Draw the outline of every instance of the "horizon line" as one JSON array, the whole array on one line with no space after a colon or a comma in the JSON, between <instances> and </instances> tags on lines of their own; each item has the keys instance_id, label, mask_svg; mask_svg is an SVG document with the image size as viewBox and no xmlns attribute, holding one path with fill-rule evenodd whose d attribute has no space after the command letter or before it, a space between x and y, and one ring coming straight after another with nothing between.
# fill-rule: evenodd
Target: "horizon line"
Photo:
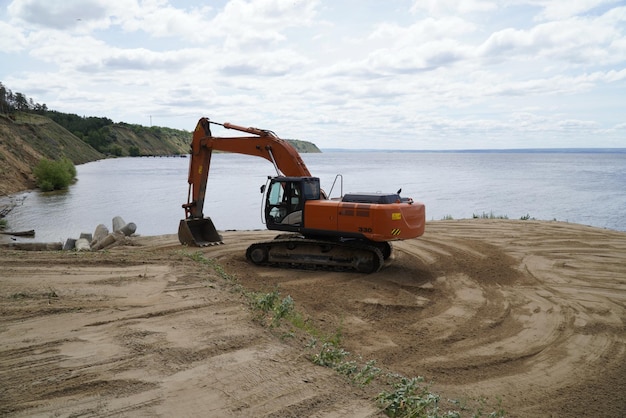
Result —
<instances>
[{"instance_id":1,"label":"horizon line","mask_svg":"<svg viewBox=\"0 0 626 418\"><path fill-rule=\"evenodd\" d=\"M397 152L449 153L456 152L460 153L485 152L535 152L540 153L557 152L600 153L626 153L626 147L564 147L560 148L556 147L544 148L485 148L463 149L412 149L376 148L359 149L332 147L319 147L320 151L363 152L388 152L392 151Z\"/></svg>"}]
</instances>

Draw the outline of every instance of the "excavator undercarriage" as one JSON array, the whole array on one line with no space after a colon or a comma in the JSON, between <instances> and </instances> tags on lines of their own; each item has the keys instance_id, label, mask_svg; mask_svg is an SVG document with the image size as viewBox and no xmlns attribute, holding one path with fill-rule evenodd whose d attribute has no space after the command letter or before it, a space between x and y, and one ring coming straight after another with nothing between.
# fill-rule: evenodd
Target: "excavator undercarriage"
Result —
<instances>
[{"instance_id":1,"label":"excavator undercarriage","mask_svg":"<svg viewBox=\"0 0 626 418\"><path fill-rule=\"evenodd\" d=\"M362 273L373 273L380 270L386 257L390 256L391 250L390 243L367 243L361 240L339 241L306 238L298 234L281 234L273 240L255 243L248 247L245 255L248 260L257 265L272 265L282 267L311 269L346 270L352 270Z\"/></svg>"}]
</instances>

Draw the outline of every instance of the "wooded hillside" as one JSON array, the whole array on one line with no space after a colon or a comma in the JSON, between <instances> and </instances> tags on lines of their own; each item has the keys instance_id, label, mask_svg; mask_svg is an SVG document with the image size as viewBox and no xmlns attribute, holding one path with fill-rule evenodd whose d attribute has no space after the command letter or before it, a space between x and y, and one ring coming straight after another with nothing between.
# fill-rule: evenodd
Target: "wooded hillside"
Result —
<instances>
[{"instance_id":1,"label":"wooded hillside","mask_svg":"<svg viewBox=\"0 0 626 418\"><path fill-rule=\"evenodd\" d=\"M35 188L33 169L42 158L54 160L66 157L76 165L108 157L180 155L188 154L192 135L190 131L155 126L149 127L121 122L117 124L107 117L87 117L50 110L46 106L35 102L22 93L14 93L0 82L0 196ZM298 140L288 140L300 153L321 152L317 146L311 142Z\"/></svg>"},{"instance_id":2,"label":"wooded hillside","mask_svg":"<svg viewBox=\"0 0 626 418\"><path fill-rule=\"evenodd\" d=\"M104 158L104 154L100 153L56 123L45 117L33 114L17 113L10 118L0 114L0 195L6 195L29 189L35 188L33 169L42 158L55 160L64 156L68 158L75 164L80 164Z\"/></svg>"}]
</instances>

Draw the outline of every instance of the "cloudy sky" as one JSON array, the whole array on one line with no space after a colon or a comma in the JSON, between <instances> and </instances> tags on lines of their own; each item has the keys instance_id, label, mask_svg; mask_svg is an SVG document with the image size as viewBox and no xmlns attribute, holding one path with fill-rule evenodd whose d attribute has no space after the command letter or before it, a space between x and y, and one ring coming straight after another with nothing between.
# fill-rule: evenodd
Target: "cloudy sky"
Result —
<instances>
[{"instance_id":1,"label":"cloudy sky","mask_svg":"<svg viewBox=\"0 0 626 418\"><path fill-rule=\"evenodd\" d=\"M193 130L199 117L272 130L282 137L309 140L324 148L458 149L554 147L626 147L626 2L615 0L183 0L0 0L0 80L5 86L55 110L87 116L106 116L116 121Z\"/></svg>"}]
</instances>

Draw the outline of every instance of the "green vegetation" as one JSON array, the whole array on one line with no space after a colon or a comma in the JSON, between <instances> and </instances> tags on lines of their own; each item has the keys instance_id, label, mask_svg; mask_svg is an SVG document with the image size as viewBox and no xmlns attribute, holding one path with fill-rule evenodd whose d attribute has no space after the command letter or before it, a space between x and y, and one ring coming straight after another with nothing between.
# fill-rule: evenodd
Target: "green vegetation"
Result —
<instances>
[{"instance_id":1,"label":"green vegetation","mask_svg":"<svg viewBox=\"0 0 626 418\"><path fill-rule=\"evenodd\" d=\"M338 346L333 342L328 341L323 343L320 352L313 355L311 361L317 365L330 368L334 370L338 373L345 376L354 384L363 387L369 384L381 373L381 369L376 366L376 360L371 360L364 363L360 357L356 360L349 360L351 354ZM317 341L313 340L309 347L315 347Z\"/></svg>"},{"instance_id":2,"label":"green vegetation","mask_svg":"<svg viewBox=\"0 0 626 418\"><path fill-rule=\"evenodd\" d=\"M10 295L9 298L14 300L33 299L37 299L44 298L50 300L54 298L58 298L59 296L53 288L49 288L48 291L38 292L33 293L21 292L17 292Z\"/></svg>"},{"instance_id":3,"label":"green vegetation","mask_svg":"<svg viewBox=\"0 0 626 418\"><path fill-rule=\"evenodd\" d=\"M508 215L497 215L492 211L488 212L490 213L483 212L480 215L474 214L471 216L475 219L508 219Z\"/></svg>"},{"instance_id":4,"label":"green vegetation","mask_svg":"<svg viewBox=\"0 0 626 418\"><path fill-rule=\"evenodd\" d=\"M277 290L266 294L260 293L249 293L248 296L251 300L253 307L262 313L259 318L265 322L266 320L270 327L275 327L279 325L280 321L293 313L294 302L290 295L281 300L279 291Z\"/></svg>"},{"instance_id":5,"label":"green vegetation","mask_svg":"<svg viewBox=\"0 0 626 418\"><path fill-rule=\"evenodd\" d=\"M106 153L112 141L111 137L107 135L105 127L114 123L110 118L88 117L82 117L75 114L70 114L54 111L47 111L43 114L55 122L60 125L79 138L100 152Z\"/></svg>"},{"instance_id":6,"label":"green vegetation","mask_svg":"<svg viewBox=\"0 0 626 418\"><path fill-rule=\"evenodd\" d=\"M507 215L497 215L492 211L488 212L490 213L484 212L480 214L473 213L472 218L475 219L498 219L505 220L509 219ZM520 217L520 220L536 220L536 218L532 217L528 214L527 214ZM441 220L454 220L452 215L448 214L441 218Z\"/></svg>"},{"instance_id":7,"label":"green vegetation","mask_svg":"<svg viewBox=\"0 0 626 418\"><path fill-rule=\"evenodd\" d=\"M439 409L440 396L430 392L428 385L419 385L424 381L423 377L406 378L406 377L394 374L390 374L392 391L383 391L375 398L385 414L390 417L459 417L458 412L449 411L440 416Z\"/></svg>"},{"instance_id":8,"label":"green vegetation","mask_svg":"<svg viewBox=\"0 0 626 418\"><path fill-rule=\"evenodd\" d=\"M419 377L407 378L401 375L392 373L387 375L392 391L383 391L377 396L376 401L386 415L390 417L404 417L453 418L462 418L461 412L455 410L441 411L442 403L440 396L431 392L428 384L423 384L425 378ZM505 417L506 413L501 407L501 399L498 399L498 409L486 415L482 412L485 405L485 399L478 399L478 405L474 410L455 400L447 400L453 405L461 410L469 413L474 418L484 417L495 418Z\"/></svg>"},{"instance_id":9,"label":"green vegetation","mask_svg":"<svg viewBox=\"0 0 626 418\"><path fill-rule=\"evenodd\" d=\"M128 150L129 154L129 156L133 157L137 157L141 155L141 150L136 146L130 146Z\"/></svg>"},{"instance_id":10,"label":"green vegetation","mask_svg":"<svg viewBox=\"0 0 626 418\"><path fill-rule=\"evenodd\" d=\"M62 159L54 161L43 158L33 170L33 173L37 182L38 187L45 191L59 190L67 188L71 182L76 178L76 169L74 165L69 159L64 157Z\"/></svg>"},{"instance_id":11,"label":"green vegetation","mask_svg":"<svg viewBox=\"0 0 626 418\"><path fill-rule=\"evenodd\" d=\"M47 111L47 105L33 102L32 98L28 98L23 93L17 92L13 93L10 89L7 89L0 81L0 113L8 114L17 111L31 111L39 113Z\"/></svg>"},{"instance_id":12,"label":"green vegetation","mask_svg":"<svg viewBox=\"0 0 626 418\"><path fill-rule=\"evenodd\" d=\"M308 141L299 140L295 139L288 139L287 141L300 153L321 153L321 151L315 144Z\"/></svg>"},{"instance_id":13,"label":"green vegetation","mask_svg":"<svg viewBox=\"0 0 626 418\"><path fill-rule=\"evenodd\" d=\"M8 225L6 220L4 219L0 219L0 230L2 230L6 228L7 226Z\"/></svg>"}]
</instances>

